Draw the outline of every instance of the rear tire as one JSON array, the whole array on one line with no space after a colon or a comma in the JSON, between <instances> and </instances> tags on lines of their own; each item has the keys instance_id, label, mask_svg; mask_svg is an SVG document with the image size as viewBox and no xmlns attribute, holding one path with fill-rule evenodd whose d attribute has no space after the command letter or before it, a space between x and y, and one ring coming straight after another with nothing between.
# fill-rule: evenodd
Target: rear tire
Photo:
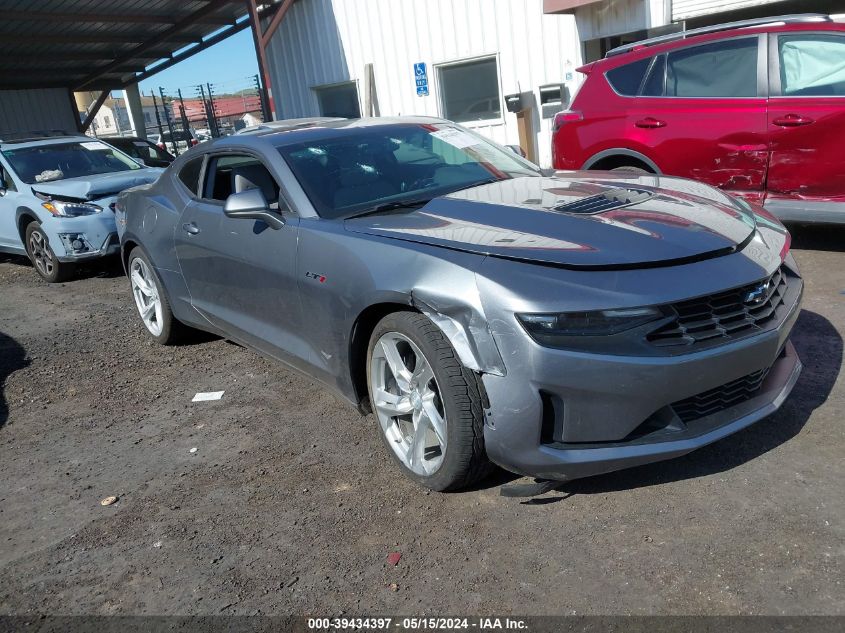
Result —
<instances>
[{"instance_id":1,"label":"rear tire","mask_svg":"<svg viewBox=\"0 0 845 633\"><path fill-rule=\"evenodd\" d=\"M25 236L25 246L27 254L39 276L49 283L58 283L66 280L73 274L73 265L69 263L63 263L58 261L39 222L33 221L26 227Z\"/></svg>"},{"instance_id":2,"label":"rear tire","mask_svg":"<svg viewBox=\"0 0 845 633\"><path fill-rule=\"evenodd\" d=\"M135 247L130 253L127 265L127 271L135 304L142 322L148 335L156 342L163 345L171 345L183 341L190 330L176 319L173 314L163 287L149 259L139 247Z\"/></svg>"},{"instance_id":3,"label":"rear tire","mask_svg":"<svg viewBox=\"0 0 845 633\"><path fill-rule=\"evenodd\" d=\"M426 316L413 312L397 312L387 316L379 322L372 333L368 349L367 375L370 399L380 434L392 457L407 477L428 488L439 491L455 490L467 487L485 477L493 469L484 451L484 401L479 380L475 374L463 366L447 338Z\"/></svg>"}]
</instances>

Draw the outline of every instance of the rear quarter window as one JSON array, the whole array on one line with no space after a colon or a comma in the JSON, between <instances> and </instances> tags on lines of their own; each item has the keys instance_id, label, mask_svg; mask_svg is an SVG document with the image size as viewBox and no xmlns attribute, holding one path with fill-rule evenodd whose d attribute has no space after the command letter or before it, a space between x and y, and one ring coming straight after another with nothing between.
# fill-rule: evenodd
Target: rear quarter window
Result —
<instances>
[{"instance_id":1,"label":"rear quarter window","mask_svg":"<svg viewBox=\"0 0 845 633\"><path fill-rule=\"evenodd\" d=\"M187 162L181 169L178 174L179 179L195 196L198 195L199 185L199 179L203 163L204 157L200 156Z\"/></svg>"},{"instance_id":2,"label":"rear quarter window","mask_svg":"<svg viewBox=\"0 0 845 633\"><path fill-rule=\"evenodd\" d=\"M649 58L630 63L611 70L607 71L605 75L608 81L615 91L624 96L636 96L651 62L651 58Z\"/></svg>"}]
</instances>

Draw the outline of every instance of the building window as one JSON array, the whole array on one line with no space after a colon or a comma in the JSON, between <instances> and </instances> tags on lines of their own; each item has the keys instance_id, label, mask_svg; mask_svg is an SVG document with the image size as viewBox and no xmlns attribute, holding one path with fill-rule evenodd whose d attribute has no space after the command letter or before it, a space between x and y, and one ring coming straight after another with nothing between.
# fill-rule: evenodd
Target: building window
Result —
<instances>
[{"instance_id":1,"label":"building window","mask_svg":"<svg viewBox=\"0 0 845 633\"><path fill-rule=\"evenodd\" d=\"M494 57L467 62L445 65L438 67L441 99L444 118L457 122L481 121L501 118L501 102L497 61Z\"/></svg>"},{"instance_id":2,"label":"building window","mask_svg":"<svg viewBox=\"0 0 845 633\"><path fill-rule=\"evenodd\" d=\"M358 118L361 116L359 103L357 83L352 81L346 83L316 87L314 88L318 101L321 115L329 117Z\"/></svg>"},{"instance_id":3,"label":"building window","mask_svg":"<svg viewBox=\"0 0 845 633\"><path fill-rule=\"evenodd\" d=\"M108 115L104 115L104 123L105 127L111 127L111 120L109 116Z\"/></svg>"}]
</instances>

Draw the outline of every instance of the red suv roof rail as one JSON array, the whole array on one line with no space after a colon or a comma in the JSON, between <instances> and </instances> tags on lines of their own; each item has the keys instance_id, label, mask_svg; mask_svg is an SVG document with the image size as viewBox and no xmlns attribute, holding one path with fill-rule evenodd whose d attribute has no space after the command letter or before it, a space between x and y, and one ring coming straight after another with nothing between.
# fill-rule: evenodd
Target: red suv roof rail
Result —
<instances>
[{"instance_id":1,"label":"red suv roof rail","mask_svg":"<svg viewBox=\"0 0 845 633\"><path fill-rule=\"evenodd\" d=\"M798 14L752 19L698 28L665 35L628 44L612 49L606 53L606 58L608 58L629 52L639 48L657 45L685 39L694 36L738 29L777 24L787 24L821 22L832 22L830 15L809 13L807 14Z\"/></svg>"}]
</instances>

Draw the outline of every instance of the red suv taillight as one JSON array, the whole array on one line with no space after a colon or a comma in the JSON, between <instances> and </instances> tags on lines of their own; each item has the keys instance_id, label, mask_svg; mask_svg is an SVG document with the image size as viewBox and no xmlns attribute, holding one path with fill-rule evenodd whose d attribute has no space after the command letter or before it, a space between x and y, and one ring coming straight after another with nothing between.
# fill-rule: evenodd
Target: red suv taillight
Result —
<instances>
[{"instance_id":1,"label":"red suv taillight","mask_svg":"<svg viewBox=\"0 0 845 633\"><path fill-rule=\"evenodd\" d=\"M556 132L567 123L583 121L583 114L580 112L570 110L566 110L555 115L553 126L553 131Z\"/></svg>"}]
</instances>

